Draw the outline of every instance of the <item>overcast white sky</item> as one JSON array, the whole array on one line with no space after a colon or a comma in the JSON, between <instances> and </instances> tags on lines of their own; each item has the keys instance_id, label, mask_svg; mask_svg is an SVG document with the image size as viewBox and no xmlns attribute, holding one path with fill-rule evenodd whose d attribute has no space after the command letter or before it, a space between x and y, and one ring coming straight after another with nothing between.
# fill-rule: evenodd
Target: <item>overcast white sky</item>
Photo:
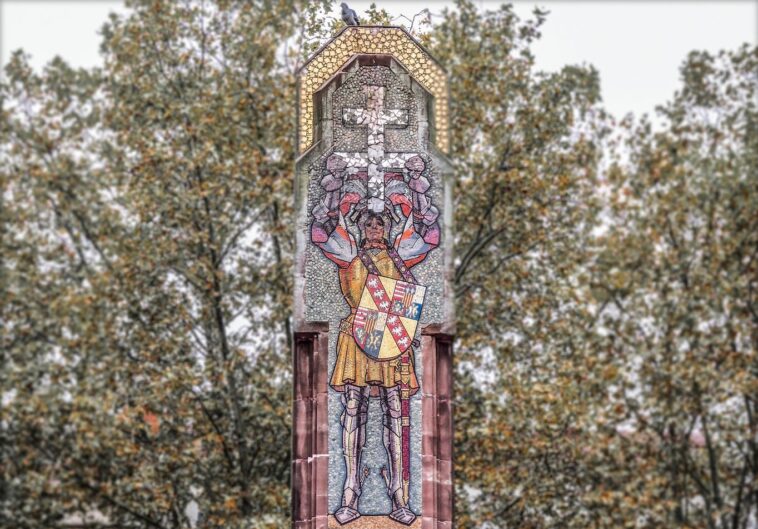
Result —
<instances>
[{"instance_id":1,"label":"overcast white sky","mask_svg":"<svg viewBox=\"0 0 758 529\"><path fill-rule=\"evenodd\" d=\"M712 1L550 1L518 0L514 2L518 15L528 18L535 4L552 12L542 30L543 37L533 48L539 69L556 70L566 64L591 63L600 71L604 104L615 116L621 117L628 112L652 113L655 106L669 99L678 86L678 68L689 51L694 49L714 51L725 48L735 48L745 42L756 44L758 39L758 0ZM5 65L12 49L23 48L32 55L32 64L39 68L57 54L76 66L92 66L99 63L99 30L110 11L126 12L122 2L106 0L73 1L63 0L0 0L0 42L2 46L0 57ZM427 6L433 13L440 13L449 2L431 0L426 2L415 1L377 0L377 4L395 15L413 16ZM359 13L370 5L370 1L347 0ZM481 8L494 7L502 2L477 0Z\"/></svg>"}]
</instances>

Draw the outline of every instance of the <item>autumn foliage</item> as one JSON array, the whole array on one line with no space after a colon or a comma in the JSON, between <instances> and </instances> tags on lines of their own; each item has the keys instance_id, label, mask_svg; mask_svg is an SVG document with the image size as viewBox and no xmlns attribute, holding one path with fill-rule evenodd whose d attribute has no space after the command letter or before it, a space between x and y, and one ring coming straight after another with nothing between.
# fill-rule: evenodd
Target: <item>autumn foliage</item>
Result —
<instances>
[{"instance_id":1,"label":"autumn foliage","mask_svg":"<svg viewBox=\"0 0 758 529\"><path fill-rule=\"evenodd\" d=\"M341 23L325 16L332 6L295 0L188 2L133 1L128 17L113 17L102 27L103 68L76 71L59 58L37 73L22 52L13 54L0 85L0 397L0 525L21 528L281 528L289 524L291 354L289 325L294 221L291 205L295 146L295 70ZM654 128L645 117L615 120L602 110L600 74L589 65L568 65L556 72L537 71L529 46L539 37L546 13L521 21L509 6L483 13L464 0L414 31L451 74L452 159L455 166L456 300L459 317L456 347L456 526L463 528L752 528L758 525L758 114L756 103L758 49L747 47L714 55L695 51L682 60L680 89L658 109L663 125ZM372 7L365 19L389 24L389 15Z\"/></svg>"}]
</instances>

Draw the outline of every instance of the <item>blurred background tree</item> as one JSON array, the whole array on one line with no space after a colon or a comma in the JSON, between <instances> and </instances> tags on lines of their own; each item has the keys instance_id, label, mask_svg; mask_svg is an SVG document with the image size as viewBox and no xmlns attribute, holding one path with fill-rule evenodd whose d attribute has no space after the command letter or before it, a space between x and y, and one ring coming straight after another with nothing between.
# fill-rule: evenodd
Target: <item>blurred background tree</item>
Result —
<instances>
[{"instance_id":1,"label":"blurred background tree","mask_svg":"<svg viewBox=\"0 0 758 529\"><path fill-rule=\"evenodd\" d=\"M295 70L341 23L329 17L330 3L220 1L204 3L134 0L126 17L113 16L103 28L103 68L75 71L58 58L37 74L21 52L13 55L0 88L1 321L0 522L8 527L280 528L289 524L290 332ZM456 291L459 319L456 359L456 514L458 527L642 527L753 528L758 517L756 400L758 201L756 91L758 49L745 48L716 56L693 52L682 65L682 89L660 110L668 124L655 133L647 121L615 123L602 111L599 74L590 66L568 66L556 73L537 72L531 50L547 14L521 21L509 6L484 13L462 0L432 25L425 19L416 34L450 71L456 194ZM388 13L372 7L365 22L390 23Z\"/></svg>"},{"instance_id":2,"label":"blurred background tree","mask_svg":"<svg viewBox=\"0 0 758 529\"><path fill-rule=\"evenodd\" d=\"M658 111L666 120L662 131L653 132L647 120L623 122L618 134L625 144L607 170L606 232L597 237L587 281L601 310L597 311L595 360L607 376L607 408L596 408L597 438L584 465L595 489L585 496L595 526L738 528L755 527L758 520L758 462L756 421L758 326L758 171L758 49L745 47L714 55L692 51L681 66L681 89Z\"/></svg>"}]
</instances>

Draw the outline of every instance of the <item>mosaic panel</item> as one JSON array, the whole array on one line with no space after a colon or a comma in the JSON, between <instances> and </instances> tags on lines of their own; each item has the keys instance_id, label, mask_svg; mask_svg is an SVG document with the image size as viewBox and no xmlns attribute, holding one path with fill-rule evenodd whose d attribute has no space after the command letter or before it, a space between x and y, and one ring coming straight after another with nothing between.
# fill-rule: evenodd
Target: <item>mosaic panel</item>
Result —
<instances>
[{"instance_id":1,"label":"mosaic panel","mask_svg":"<svg viewBox=\"0 0 758 529\"><path fill-rule=\"evenodd\" d=\"M350 74L331 96L330 109L334 118L333 146L311 163L307 207L310 244L306 250L306 320L329 321L329 524L347 524L356 529L371 527L379 519L387 522L381 527L418 525L421 512L421 386L423 382L418 334L423 325L442 319L441 225L440 208L441 184L432 159L420 137L419 109L426 104L387 66L362 66Z\"/></svg>"}]
</instances>

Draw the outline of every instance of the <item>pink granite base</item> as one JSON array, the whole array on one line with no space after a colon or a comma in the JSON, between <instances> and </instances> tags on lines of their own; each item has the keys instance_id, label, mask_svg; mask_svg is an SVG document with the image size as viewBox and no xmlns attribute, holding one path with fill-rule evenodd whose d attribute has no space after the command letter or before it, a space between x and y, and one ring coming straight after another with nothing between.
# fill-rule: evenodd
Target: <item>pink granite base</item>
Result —
<instances>
[{"instance_id":1,"label":"pink granite base","mask_svg":"<svg viewBox=\"0 0 758 529\"><path fill-rule=\"evenodd\" d=\"M326 529L328 524L328 410L327 377L328 347L328 325L314 328L312 332L295 333L295 349L293 358L294 378L293 384L292 495L292 527L299 529Z\"/></svg>"}]
</instances>

